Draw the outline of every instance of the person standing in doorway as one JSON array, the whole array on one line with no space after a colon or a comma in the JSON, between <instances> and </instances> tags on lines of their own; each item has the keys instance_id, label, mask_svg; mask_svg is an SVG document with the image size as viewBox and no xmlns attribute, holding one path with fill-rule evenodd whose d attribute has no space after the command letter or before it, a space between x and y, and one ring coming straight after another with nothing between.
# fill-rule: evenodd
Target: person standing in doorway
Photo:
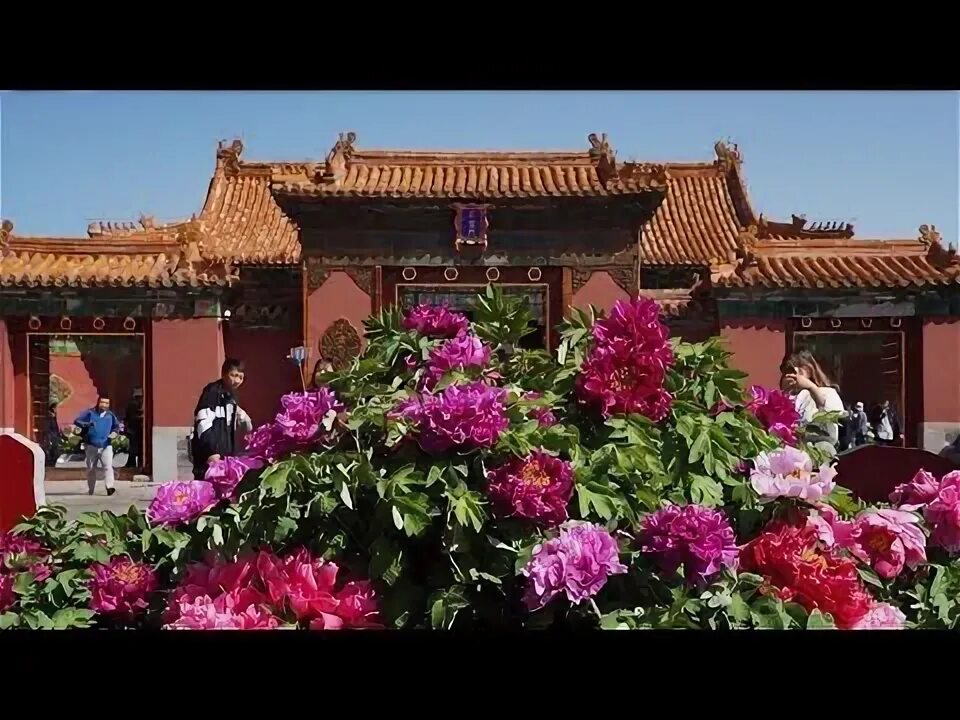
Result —
<instances>
[{"instance_id":1,"label":"person standing in doorway","mask_svg":"<svg viewBox=\"0 0 960 720\"><path fill-rule=\"evenodd\" d=\"M892 445L899 442L901 437L901 431L900 422L896 412L893 409L889 401L884 401L882 405L875 411L875 418L873 423L874 431L878 444L887 445Z\"/></svg>"},{"instance_id":2,"label":"person standing in doorway","mask_svg":"<svg viewBox=\"0 0 960 720\"><path fill-rule=\"evenodd\" d=\"M113 449L111 442L117 435L120 425L118 419L110 409L110 398L100 396L95 407L84 412L74 421L74 425L80 429L85 447L85 456L88 490L89 496L94 494L98 475L102 476L105 483L107 495L112 496L116 491L114 484Z\"/></svg>"},{"instance_id":3,"label":"person standing in doorway","mask_svg":"<svg viewBox=\"0 0 960 720\"><path fill-rule=\"evenodd\" d=\"M781 388L793 396L796 408L804 424L812 425L815 417L820 413L844 413L844 406L836 385L827 375L813 355L809 351L803 350L791 354L785 358L781 364ZM839 443L839 422L824 422L814 427L821 432L812 433L813 439L829 442L835 449Z\"/></svg>"},{"instance_id":4,"label":"person standing in doorway","mask_svg":"<svg viewBox=\"0 0 960 720\"><path fill-rule=\"evenodd\" d=\"M245 378L243 361L231 358L226 360L222 366L220 379L205 386L201 394L195 409L193 445L192 450L194 479L200 480L204 479L208 466L226 456L236 455L238 442L237 433L239 426L244 423L246 416L239 407L235 393L243 383Z\"/></svg>"},{"instance_id":5,"label":"person standing in doorway","mask_svg":"<svg viewBox=\"0 0 960 720\"><path fill-rule=\"evenodd\" d=\"M856 402L855 409L853 415L853 445L858 447L867 444L869 425L863 402Z\"/></svg>"}]
</instances>

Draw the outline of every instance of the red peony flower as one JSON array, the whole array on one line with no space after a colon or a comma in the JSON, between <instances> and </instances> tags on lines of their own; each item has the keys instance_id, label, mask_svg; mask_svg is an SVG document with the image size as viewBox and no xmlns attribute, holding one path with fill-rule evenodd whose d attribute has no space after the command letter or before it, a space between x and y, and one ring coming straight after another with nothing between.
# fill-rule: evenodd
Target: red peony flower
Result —
<instances>
[{"instance_id":1,"label":"red peony flower","mask_svg":"<svg viewBox=\"0 0 960 720\"><path fill-rule=\"evenodd\" d=\"M800 414L796 409L794 400L778 389L769 390L757 385L750 387L752 401L746 406L747 410L751 411L769 433L779 438L788 445L796 445L796 429L800 422Z\"/></svg>"},{"instance_id":2,"label":"red peony flower","mask_svg":"<svg viewBox=\"0 0 960 720\"><path fill-rule=\"evenodd\" d=\"M808 525L800 527L784 523L774 523L742 549L740 559L742 570L762 575L780 599L799 603L809 612L815 609L831 614L838 628L848 629L857 624L873 607L874 601L862 583L853 560L836 555L833 550L822 547L819 543L816 528Z\"/></svg>"},{"instance_id":3,"label":"red peony flower","mask_svg":"<svg viewBox=\"0 0 960 720\"><path fill-rule=\"evenodd\" d=\"M91 568L93 575L88 584L91 594L90 608L99 614L115 617L130 621L149 607L149 595L158 588L158 583L154 570L149 566L135 562L125 557L111 558L110 564L95 563Z\"/></svg>"},{"instance_id":4,"label":"red peony flower","mask_svg":"<svg viewBox=\"0 0 960 720\"><path fill-rule=\"evenodd\" d=\"M488 472L489 484L487 490L497 514L505 517L514 516L540 521L550 525L558 525L568 520L567 505L573 493L573 470L569 463L540 450L535 450L526 458L511 457L507 462Z\"/></svg>"}]
</instances>

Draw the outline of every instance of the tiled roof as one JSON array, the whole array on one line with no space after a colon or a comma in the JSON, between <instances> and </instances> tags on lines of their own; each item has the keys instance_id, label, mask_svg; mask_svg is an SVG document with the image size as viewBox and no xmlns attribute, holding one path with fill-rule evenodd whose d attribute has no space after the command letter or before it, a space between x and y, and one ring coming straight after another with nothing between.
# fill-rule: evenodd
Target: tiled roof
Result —
<instances>
[{"instance_id":1,"label":"tiled roof","mask_svg":"<svg viewBox=\"0 0 960 720\"><path fill-rule=\"evenodd\" d=\"M230 145L221 144L217 153L217 164L200 217L203 223L205 238L204 255L222 259L228 258L236 263L263 264L289 264L299 262L300 248L298 229L294 223L278 206L271 192L272 179L303 169L303 165L240 163L239 156L244 146L238 139Z\"/></svg>"},{"instance_id":2,"label":"tiled roof","mask_svg":"<svg viewBox=\"0 0 960 720\"><path fill-rule=\"evenodd\" d=\"M227 285L236 278L228 263L206 261L199 256L198 241L198 222L189 222L156 227L149 218L142 218L140 226L92 224L88 230L89 238L58 238L20 237L13 234L13 224L5 220L0 245L0 287L191 287Z\"/></svg>"},{"instance_id":3,"label":"tiled roof","mask_svg":"<svg viewBox=\"0 0 960 720\"><path fill-rule=\"evenodd\" d=\"M941 243L940 237L933 227L921 226L921 239L901 241L834 239L819 240L795 239L777 239L753 240L746 234L740 263L714 275L714 284L729 288L814 288L835 289L858 288L903 288L954 285L960 284L960 257Z\"/></svg>"},{"instance_id":4,"label":"tiled roof","mask_svg":"<svg viewBox=\"0 0 960 720\"><path fill-rule=\"evenodd\" d=\"M342 134L323 164L305 168L303 175L274 181L274 192L298 196L376 198L440 198L474 200L510 198L630 195L664 188L666 181L664 166L629 163L618 164L605 136L589 135L591 149L580 152L434 152L359 150L355 148L355 133Z\"/></svg>"}]
</instances>

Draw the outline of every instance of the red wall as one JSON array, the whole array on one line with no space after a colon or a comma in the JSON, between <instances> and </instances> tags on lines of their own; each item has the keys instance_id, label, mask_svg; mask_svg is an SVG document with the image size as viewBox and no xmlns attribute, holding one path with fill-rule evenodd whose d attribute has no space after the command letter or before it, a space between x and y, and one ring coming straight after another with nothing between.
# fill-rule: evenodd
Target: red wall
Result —
<instances>
[{"instance_id":1,"label":"red wall","mask_svg":"<svg viewBox=\"0 0 960 720\"><path fill-rule=\"evenodd\" d=\"M297 330L279 330L255 328L240 328L225 324L223 332L225 355L242 360L245 364L245 381L239 392L239 404L250 416L256 426L271 420L279 410L280 395L302 388L298 368L286 359L290 349L301 344L301 332Z\"/></svg>"},{"instance_id":2,"label":"red wall","mask_svg":"<svg viewBox=\"0 0 960 720\"><path fill-rule=\"evenodd\" d=\"M50 355L50 374L59 376L70 386L71 394L68 399L58 406L57 415L58 424L62 427L72 423L80 413L94 406L98 398L98 390L88 369L79 355Z\"/></svg>"},{"instance_id":3,"label":"red wall","mask_svg":"<svg viewBox=\"0 0 960 720\"><path fill-rule=\"evenodd\" d=\"M752 320L721 321L721 335L726 342L726 347L733 355L730 360L730 365L748 374L744 382L747 387L753 383L770 388L778 387L780 379L779 366L786 351L786 340L785 325L783 321Z\"/></svg>"},{"instance_id":4,"label":"red wall","mask_svg":"<svg viewBox=\"0 0 960 720\"><path fill-rule=\"evenodd\" d=\"M952 318L950 320L938 321L929 320L923 323L923 419L927 422L947 422L960 423L960 319Z\"/></svg>"},{"instance_id":5,"label":"red wall","mask_svg":"<svg viewBox=\"0 0 960 720\"><path fill-rule=\"evenodd\" d=\"M0 317L0 429L15 429L14 408L14 373L13 362L9 337L4 319Z\"/></svg>"},{"instance_id":6,"label":"red wall","mask_svg":"<svg viewBox=\"0 0 960 720\"><path fill-rule=\"evenodd\" d=\"M202 388L207 384L219 378L224 356L223 340L219 320L215 318L196 318L184 320L154 320L152 326L152 397L154 425L158 427L190 427L193 421L193 411Z\"/></svg>"},{"instance_id":7,"label":"red wall","mask_svg":"<svg viewBox=\"0 0 960 720\"><path fill-rule=\"evenodd\" d=\"M122 420L133 391L142 385L142 363L140 358L134 355L124 355L112 360L101 355L89 357L73 354L64 355L50 354L50 374L60 376L70 387L73 393L59 406L57 415L60 426L71 424L81 412L94 406L101 391L111 399L112 410Z\"/></svg>"},{"instance_id":8,"label":"red wall","mask_svg":"<svg viewBox=\"0 0 960 720\"><path fill-rule=\"evenodd\" d=\"M361 348L365 347L365 341L363 337L363 322L373 313L372 300L353 280L346 272L334 271L318 289L312 291L307 298L307 346L310 352L308 365L311 370L319 356L319 346L323 333L332 323L341 318L345 318L353 325L361 339Z\"/></svg>"},{"instance_id":9,"label":"red wall","mask_svg":"<svg viewBox=\"0 0 960 720\"><path fill-rule=\"evenodd\" d=\"M612 307L616 301L629 299L629 295L617 285L606 271L594 271L587 282L574 293L572 304L579 309L588 310L590 305L606 311Z\"/></svg>"}]
</instances>

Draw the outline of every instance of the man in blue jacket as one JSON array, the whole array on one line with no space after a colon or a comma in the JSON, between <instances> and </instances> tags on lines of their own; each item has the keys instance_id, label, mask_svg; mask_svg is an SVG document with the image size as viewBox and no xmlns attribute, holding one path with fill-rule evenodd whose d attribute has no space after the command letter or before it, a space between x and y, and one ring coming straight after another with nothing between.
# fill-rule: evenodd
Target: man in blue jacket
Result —
<instances>
[{"instance_id":1,"label":"man in blue jacket","mask_svg":"<svg viewBox=\"0 0 960 720\"><path fill-rule=\"evenodd\" d=\"M110 409L110 398L99 396L96 407L83 412L74 422L82 433L85 449L85 456L87 472L88 494L93 496L97 480L98 468L104 479L108 496L112 496L116 491L114 486L113 451L111 440L116 437L120 425L118 419Z\"/></svg>"}]
</instances>

